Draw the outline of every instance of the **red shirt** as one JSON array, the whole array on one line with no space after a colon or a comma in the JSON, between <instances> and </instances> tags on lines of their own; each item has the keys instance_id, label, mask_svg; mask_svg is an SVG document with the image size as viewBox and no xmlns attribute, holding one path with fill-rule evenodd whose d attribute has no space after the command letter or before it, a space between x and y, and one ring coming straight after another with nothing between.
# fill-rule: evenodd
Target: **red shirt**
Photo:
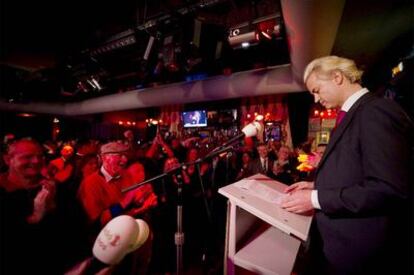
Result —
<instances>
[{"instance_id":1,"label":"red shirt","mask_svg":"<svg viewBox=\"0 0 414 275\"><path fill-rule=\"evenodd\" d=\"M54 177L54 179L60 183L62 183L66 181L70 178L73 173L74 169L73 165L70 163L65 161L63 158L60 157L55 159L50 162L49 167L50 170L54 170L55 169L53 177Z\"/></svg>"},{"instance_id":2,"label":"red shirt","mask_svg":"<svg viewBox=\"0 0 414 275\"><path fill-rule=\"evenodd\" d=\"M105 178L99 170L86 177L81 183L78 193L78 197L87 215L90 222L92 223L100 219L101 224L104 224L112 218L109 208L113 205L118 203L122 200L122 196L121 190L127 187L129 182L124 176L117 179L112 179L108 182L106 182Z\"/></svg>"}]
</instances>

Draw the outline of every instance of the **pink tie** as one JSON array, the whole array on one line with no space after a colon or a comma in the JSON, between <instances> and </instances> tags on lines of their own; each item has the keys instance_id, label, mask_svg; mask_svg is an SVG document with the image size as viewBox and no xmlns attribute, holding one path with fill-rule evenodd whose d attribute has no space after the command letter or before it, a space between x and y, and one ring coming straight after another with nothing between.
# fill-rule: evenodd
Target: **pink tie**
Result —
<instances>
[{"instance_id":1,"label":"pink tie","mask_svg":"<svg viewBox=\"0 0 414 275\"><path fill-rule=\"evenodd\" d=\"M339 125L345 116L347 112L346 111L340 110L338 114L337 115L336 121L335 124L335 128Z\"/></svg>"}]
</instances>

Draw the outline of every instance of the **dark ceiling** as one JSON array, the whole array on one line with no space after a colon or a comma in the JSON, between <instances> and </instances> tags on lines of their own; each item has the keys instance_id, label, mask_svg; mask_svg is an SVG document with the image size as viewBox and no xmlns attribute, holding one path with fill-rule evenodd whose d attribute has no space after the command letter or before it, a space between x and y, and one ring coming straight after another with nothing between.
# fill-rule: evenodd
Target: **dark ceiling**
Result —
<instances>
[{"instance_id":1,"label":"dark ceiling","mask_svg":"<svg viewBox=\"0 0 414 275\"><path fill-rule=\"evenodd\" d=\"M1 77L2 83L0 97L16 102L25 101L77 101L93 97L188 80L200 79L216 75L281 64L290 63L289 54L283 31L270 40L262 38L258 44L248 49L235 48L230 46L227 39L229 29L243 23L252 24L256 21L268 16L281 23L280 2L269 0L212 0L208 1L184 0L156 0L111 2L99 1L33 2L27 1L3 0L1 10ZM149 47L150 37L154 37L154 43ZM151 51L146 58L145 52L148 47ZM199 26L200 32L195 31ZM169 44L170 36L173 40Z\"/></svg>"},{"instance_id":2,"label":"dark ceiling","mask_svg":"<svg viewBox=\"0 0 414 275\"><path fill-rule=\"evenodd\" d=\"M70 1L50 3L39 1L3 0L0 5L1 21L0 74L1 80L0 99L15 103L43 101L77 102L85 99L143 88L159 87L164 84L201 79L212 76L288 63L292 66L272 72L272 81L256 80L266 86L256 94L267 93L301 91L301 77L304 67L311 59L323 55L332 54L346 56L355 60L365 69L368 82L384 83L390 79L390 68L400 60L413 57L414 23L413 0L304 0L300 1L278 0L145 0L114 2L96 1ZM263 39L255 46L245 49L231 47L228 42L228 30L235 26L244 23L249 24L267 16L275 16L282 26L280 35L274 35L271 40ZM215 98L240 96L243 87L250 93L255 92L251 74L212 85L225 87L213 96L206 94L212 90L209 84L196 86L198 92L203 92L202 97L193 90L190 97L185 86L176 89L175 98L183 102ZM148 59L144 58L146 49L152 36L154 40ZM236 94L232 88L243 81L253 86L238 86ZM139 98L138 105L154 105L153 100L151 104ZM93 86L93 78L101 85L101 90ZM200 36L194 35L196 27L200 27ZM286 70L291 70L291 74L286 77ZM168 42L169 37L173 37L173 43Z\"/></svg>"}]
</instances>

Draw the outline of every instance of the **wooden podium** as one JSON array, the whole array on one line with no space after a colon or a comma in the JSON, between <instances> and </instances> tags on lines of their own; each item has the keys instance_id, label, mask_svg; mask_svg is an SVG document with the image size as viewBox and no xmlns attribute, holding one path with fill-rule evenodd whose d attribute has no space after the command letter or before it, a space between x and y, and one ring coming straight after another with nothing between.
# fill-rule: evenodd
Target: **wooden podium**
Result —
<instances>
[{"instance_id":1,"label":"wooden podium","mask_svg":"<svg viewBox=\"0 0 414 275\"><path fill-rule=\"evenodd\" d=\"M301 242L306 241L310 228L312 217L299 215L284 210L271 198L285 195L283 191L286 185L260 174L248 178L219 189L219 193L223 195L229 199L227 218L224 274L236 274L239 267L258 274L272 274L287 275L291 274Z\"/></svg>"}]
</instances>

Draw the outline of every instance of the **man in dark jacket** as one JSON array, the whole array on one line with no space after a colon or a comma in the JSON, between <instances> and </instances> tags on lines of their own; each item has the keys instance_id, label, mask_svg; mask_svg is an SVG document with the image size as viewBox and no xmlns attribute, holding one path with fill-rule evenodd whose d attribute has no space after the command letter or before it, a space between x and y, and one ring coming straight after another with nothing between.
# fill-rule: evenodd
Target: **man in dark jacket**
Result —
<instances>
[{"instance_id":1,"label":"man in dark jacket","mask_svg":"<svg viewBox=\"0 0 414 275\"><path fill-rule=\"evenodd\" d=\"M325 152L319 164L314 182L298 182L286 189L289 194L281 205L284 209L296 213L304 213L315 210L314 228L317 235L311 236L311 247L315 247L315 236L319 235L323 267L318 273L341 274L410 274L410 264L409 244L412 233L412 214L409 209L411 197L410 190L413 182L409 180L409 168L412 157L413 125L409 118L395 102L374 96L360 85L361 73L352 60L329 55L312 61L305 70L304 81L308 89L314 96L315 102L319 102L327 108L340 107L337 123Z\"/></svg>"}]
</instances>

